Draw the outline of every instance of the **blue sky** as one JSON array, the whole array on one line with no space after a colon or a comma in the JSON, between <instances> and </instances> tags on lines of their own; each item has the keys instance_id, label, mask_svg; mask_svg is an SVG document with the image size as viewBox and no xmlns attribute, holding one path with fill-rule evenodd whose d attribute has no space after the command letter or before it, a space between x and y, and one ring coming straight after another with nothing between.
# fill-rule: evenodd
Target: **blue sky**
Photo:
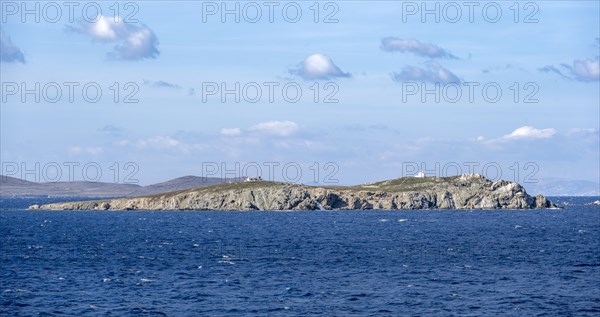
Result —
<instances>
[{"instance_id":1,"label":"blue sky","mask_svg":"<svg viewBox=\"0 0 600 317\"><path fill-rule=\"evenodd\" d=\"M115 1L78 3L71 23L64 3L56 1L64 14L54 23L52 9L39 2L39 23L34 13L21 17L21 2L2 2L2 50L1 155L5 175L10 164L32 168L54 162L64 167L64 162L95 163L102 168L102 181L114 181L113 163L119 163L119 181L123 181L124 163L133 162L139 167L134 176L143 185L185 175L201 175L208 164L242 165L255 161L266 170L265 162L279 162L274 179L284 180L282 165L297 163L302 172L301 181L322 183L330 172L343 185L405 176L407 166L416 163L442 177L444 166L479 164L473 171L495 176L495 166L501 167L502 178L523 182L526 174L537 180L551 177L597 181L599 177L599 104L600 7L597 1L554 1L520 2L518 19L512 2L495 2L484 11L487 2L476 2L471 22L465 2L455 2L463 13L452 23L456 10L445 2L427 2L427 8L420 7L422 2L363 1L297 1L287 5L288 16L281 10L288 2L275 2L272 23L264 2L226 2L230 9L240 5L239 24L231 13L224 22L219 14L202 16L217 2L173 1L139 1L128 7L118 1L119 16L115 18ZM95 104L83 98L81 88L90 82L103 91ZM101 14L84 21L81 8L98 4ZM231 93L223 103L221 88L233 89L240 83L239 103ZM302 91L302 97L295 103L293 89L283 96L282 86ZM22 88L34 89L39 82L39 103L34 94L24 95ZM255 4L263 11L256 23L245 21L254 15ZM422 10L434 8L437 3L441 11L421 17ZM303 12L296 23L289 22L298 6ZM441 99L436 103L434 94L423 95L423 89L436 90ZM69 101L67 83L74 83L74 97ZM53 104L54 93L57 84L63 93ZM319 163L319 176L314 175L314 162ZM503 11L493 24L497 6ZM268 87L273 88L274 100L269 100ZM319 10L318 24L314 22L316 6ZM211 95L207 89L217 87L219 91ZM114 102L116 86L119 90L118 102ZM473 89L473 100L469 100L469 86ZM133 103L123 103L129 93ZM330 23L322 23L330 13ZM78 167L75 179L83 173ZM257 98L256 87L263 93Z\"/></svg>"}]
</instances>

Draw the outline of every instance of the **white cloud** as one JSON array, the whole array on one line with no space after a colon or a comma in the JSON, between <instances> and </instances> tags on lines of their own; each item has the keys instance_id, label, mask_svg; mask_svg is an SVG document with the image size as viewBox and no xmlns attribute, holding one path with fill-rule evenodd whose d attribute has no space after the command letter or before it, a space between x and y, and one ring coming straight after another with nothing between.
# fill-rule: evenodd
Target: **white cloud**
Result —
<instances>
[{"instance_id":1,"label":"white cloud","mask_svg":"<svg viewBox=\"0 0 600 317\"><path fill-rule=\"evenodd\" d=\"M259 123L247 129L250 131L273 135L280 136L284 137L292 135L298 132L300 129L299 125L294 122L285 120L287 121L270 121Z\"/></svg>"},{"instance_id":2,"label":"white cloud","mask_svg":"<svg viewBox=\"0 0 600 317\"><path fill-rule=\"evenodd\" d=\"M16 46L12 42L9 36L5 34L3 30L0 30L0 62L18 62L25 63L25 58L23 52Z\"/></svg>"},{"instance_id":3,"label":"white cloud","mask_svg":"<svg viewBox=\"0 0 600 317\"><path fill-rule=\"evenodd\" d=\"M147 58L156 58L159 54L158 47L158 39L151 29L149 29L146 25L142 24L137 25L124 22L119 16L113 17L99 16L96 22L90 22L80 21L77 25L68 27L70 30L90 36L93 40L110 43L116 43L113 51L108 53L108 56L115 59L128 60L141 60Z\"/></svg>"},{"instance_id":4,"label":"white cloud","mask_svg":"<svg viewBox=\"0 0 600 317\"><path fill-rule=\"evenodd\" d=\"M448 51L434 44L430 43L423 43L415 39L404 39L393 37L387 37L381 40L381 49L385 51L392 52L409 52L419 56L430 58L446 58L455 59L458 58Z\"/></svg>"},{"instance_id":5,"label":"white cloud","mask_svg":"<svg viewBox=\"0 0 600 317\"><path fill-rule=\"evenodd\" d=\"M529 126L524 126L514 130L514 131L507 135L504 135L502 138L506 140L527 139L550 138L556 134L556 130L552 128L541 129L537 129Z\"/></svg>"},{"instance_id":6,"label":"white cloud","mask_svg":"<svg viewBox=\"0 0 600 317\"><path fill-rule=\"evenodd\" d=\"M117 39L117 35L116 28L123 24L117 24L120 22L120 18L118 17L111 19L107 19L109 18L103 16L99 16L97 21L95 23L91 23L88 30L89 34L98 39L102 40L113 41Z\"/></svg>"},{"instance_id":7,"label":"white cloud","mask_svg":"<svg viewBox=\"0 0 600 317\"><path fill-rule=\"evenodd\" d=\"M596 81L600 80L600 61L597 57L595 60L588 59L584 60L574 60L572 69L576 79L582 81Z\"/></svg>"},{"instance_id":8,"label":"white cloud","mask_svg":"<svg viewBox=\"0 0 600 317\"><path fill-rule=\"evenodd\" d=\"M224 136L232 137L233 136L237 136L241 135L241 129L239 128L221 128L220 130L220 134Z\"/></svg>"},{"instance_id":9,"label":"white cloud","mask_svg":"<svg viewBox=\"0 0 600 317\"><path fill-rule=\"evenodd\" d=\"M437 83L445 84L452 83L461 83L461 79L456 74L436 63L428 63L426 69L415 66L406 65L400 73L392 73L393 80L400 82L413 81Z\"/></svg>"},{"instance_id":10,"label":"white cloud","mask_svg":"<svg viewBox=\"0 0 600 317\"><path fill-rule=\"evenodd\" d=\"M567 134L567 135L572 136L572 135L577 136L596 135L600 134L599 133L599 130L595 128L574 128L570 130L569 130Z\"/></svg>"},{"instance_id":11,"label":"white cloud","mask_svg":"<svg viewBox=\"0 0 600 317\"><path fill-rule=\"evenodd\" d=\"M548 65L539 69L540 71L544 72L548 72L555 73L565 78L584 82L599 81L600 79L600 57L595 59L574 60L572 66L564 63L559 66Z\"/></svg>"},{"instance_id":12,"label":"white cloud","mask_svg":"<svg viewBox=\"0 0 600 317\"><path fill-rule=\"evenodd\" d=\"M139 150L169 151L178 151L186 154L196 150L204 150L208 147L203 144L183 141L183 140L169 136L154 136L152 137L134 140L124 139L113 143L114 145L119 146L134 147Z\"/></svg>"},{"instance_id":13,"label":"white cloud","mask_svg":"<svg viewBox=\"0 0 600 317\"><path fill-rule=\"evenodd\" d=\"M137 147L142 148L164 149L175 148L180 148L183 144L183 143L169 136L157 136L146 139L141 139L137 140L136 145Z\"/></svg>"},{"instance_id":14,"label":"white cloud","mask_svg":"<svg viewBox=\"0 0 600 317\"><path fill-rule=\"evenodd\" d=\"M101 154L105 150L101 147L88 147L72 146L67 149L69 153L74 154L78 154L85 153L93 155Z\"/></svg>"},{"instance_id":15,"label":"white cloud","mask_svg":"<svg viewBox=\"0 0 600 317\"><path fill-rule=\"evenodd\" d=\"M547 139L551 138L555 136L557 132L555 128L538 129L528 126L523 126L516 129L511 132L511 133L503 135L503 136L491 139L487 139L482 136L479 136L475 138L469 138L469 141L475 141L480 142L484 144L495 146L515 141L522 140L532 140Z\"/></svg>"},{"instance_id":16,"label":"white cloud","mask_svg":"<svg viewBox=\"0 0 600 317\"><path fill-rule=\"evenodd\" d=\"M307 57L294 69L290 69L289 71L292 75L296 75L306 80L318 80L320 79L325 80L337 78L351 77L350 73L343 72L333 61L330 57L322 54L314 54Z\"/></svg>"}]
</instances>

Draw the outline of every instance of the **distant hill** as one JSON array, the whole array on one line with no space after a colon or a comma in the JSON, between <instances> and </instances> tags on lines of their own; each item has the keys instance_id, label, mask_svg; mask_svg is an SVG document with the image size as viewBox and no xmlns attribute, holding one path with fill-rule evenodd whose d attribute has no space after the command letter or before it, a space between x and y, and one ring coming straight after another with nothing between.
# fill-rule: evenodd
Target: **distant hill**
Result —
<instances>
[{"instance_id":1,"label":"distant hill","mask_svg":"<svg viewBox=\"0 0 600 317\"><path fill-rule=\"evenodd\" d=\"M547 196L600 196L600 183L582 180L568 180L556 178L547 178L545 179L540 179L538 183L524 183L523 185L527 190L528 193L533 194L543 194Z\"/></svg>"},{"instance_id":2,"label":"distant hill","mask_svg":"<svg viewBox=\"0 0 600 317\"><path fill-rule=\"evenodd\" d=\"M33 182L7 176L0 175L0 196L37 197L41 196L46 197L60 196L95 197L129 197L154 194L224 183L225 181L220 178L209 178L193 176L186 176L160 183L146 186L142 186L134 184L126 184L95 182L76 181L74 182ZM237 182L244 178L237 178L235 179L228 179L227 182Z\"/></svg>"},{"instance_id":3,"label":"distant hill","mask_svg":"<svg viewBox=\"0 0 600 317\"><path fill-rule=\"evenodd\" d=\"M190 189L192 188L225 183L225 181L221 178L190 176L184 176L167 181L142 187L141 187L126 196L137 196L150 195L178 190ZM245 178L235 178L226 180L226 182L238 182L243 180Z\"/></svg>"},{"instance_id":4,"label":"distant hill","mask_svg":"<svg viewBox=\"0 0 600 317\"><path fill-rule=\"evenodd\" d=\"M81 181L67 182L42 182L40 183L27 181L7 176L0 176L0 196L67 196L90 197L121 197L138 190L141 186L133 184L123 184Z\"/></svg>"}]
</instances>

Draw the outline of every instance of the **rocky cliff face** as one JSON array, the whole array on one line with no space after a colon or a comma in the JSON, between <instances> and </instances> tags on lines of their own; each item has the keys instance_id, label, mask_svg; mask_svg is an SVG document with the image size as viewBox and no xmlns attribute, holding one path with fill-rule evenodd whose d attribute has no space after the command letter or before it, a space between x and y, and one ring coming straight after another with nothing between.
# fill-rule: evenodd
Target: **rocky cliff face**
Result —
<instances>
[{"instance_id":1,"label":"rocky cliff face","mask_svg":"<svg viewBox=\"0 0 600 317\"><path fill-rule=\"evenodd\" d=\"M461 176L441 178L430 177L422 178L407 177L376 183L346 187L318 187L271 182L253 182L224 184L141 197L78 202L58 203L39 206L35 205L29 209L64 210L253 210L355 210L378 209L384 210L405 209L517 209L550 208L557 207L543 196L539 195L535 197L528 195L523 187L516 183L501 180L493 182L478 174L466 174Z\"/></svg>"}]
</instances>

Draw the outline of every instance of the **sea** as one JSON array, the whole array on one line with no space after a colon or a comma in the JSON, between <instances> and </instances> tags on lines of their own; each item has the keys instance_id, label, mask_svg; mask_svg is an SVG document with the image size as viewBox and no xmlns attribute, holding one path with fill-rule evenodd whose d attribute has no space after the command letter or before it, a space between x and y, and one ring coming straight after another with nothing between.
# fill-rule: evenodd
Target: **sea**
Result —
<instances>
[{"instance_id":1,"label":"sea","mask_svg":"<svg viewBox=\"0 0 600 317\"><path fill-rule=\"evenodd\" d=\"M24 208L40 199L5 198L0 201L0 316L596 316L600 316L600 206L586 205L599 197L554 197L563 208L542 210L480 210L362 211L258 212L120 211L29 211Z\"/></svg>"}]
</instances>

